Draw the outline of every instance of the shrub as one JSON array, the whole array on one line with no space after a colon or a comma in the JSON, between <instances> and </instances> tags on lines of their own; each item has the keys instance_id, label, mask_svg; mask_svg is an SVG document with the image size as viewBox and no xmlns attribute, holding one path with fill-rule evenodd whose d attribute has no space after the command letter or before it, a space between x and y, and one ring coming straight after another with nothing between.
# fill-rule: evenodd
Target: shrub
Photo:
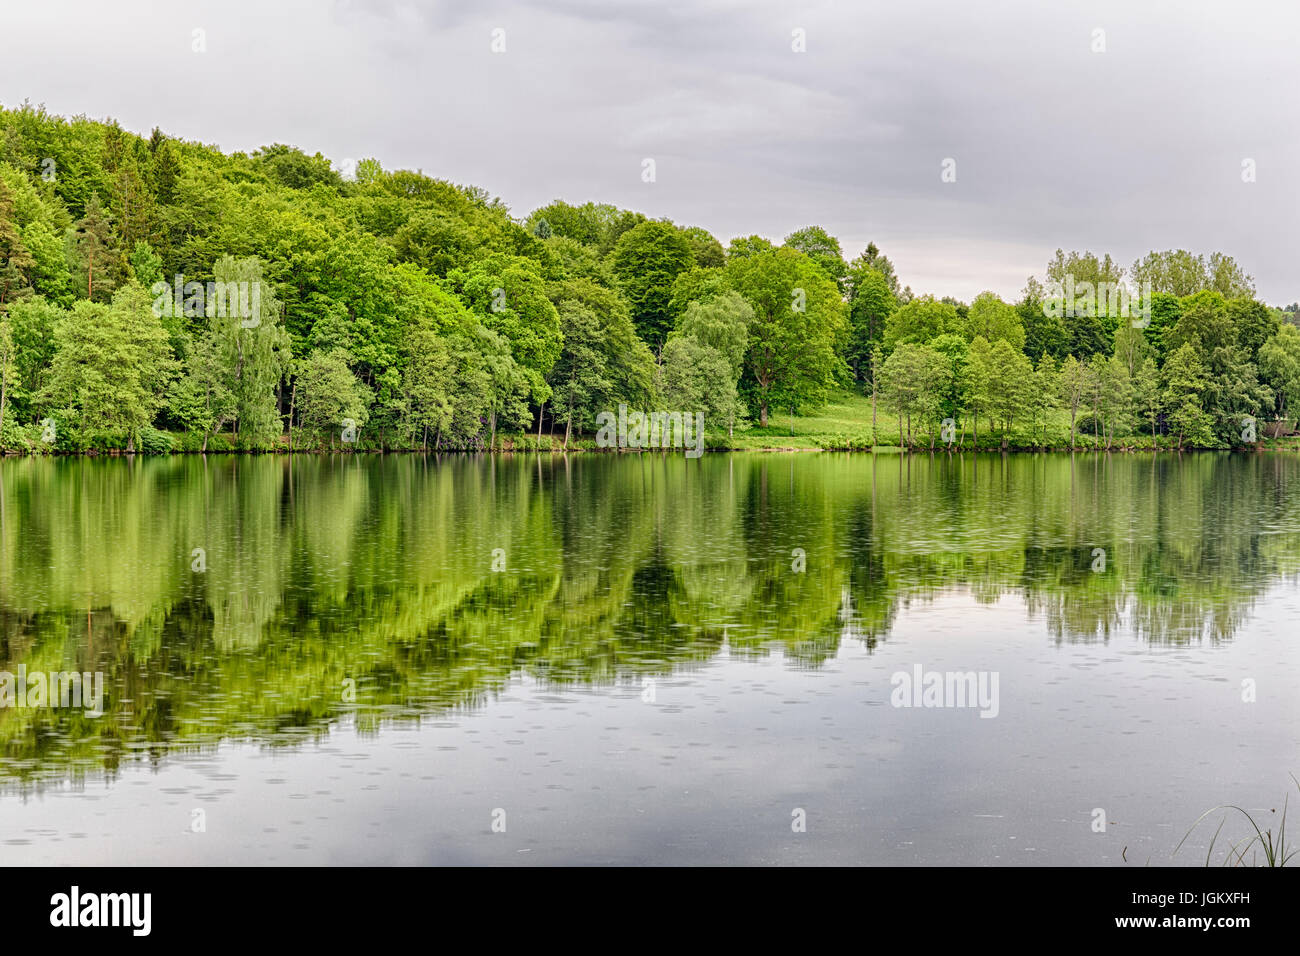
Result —
<instances>
[{"instance_id":1,"label":"shrub","mask_svg":"<svg viewBox=\"0 0 1300 956\"><path fill-rule=\"evenodd\" d=\"M16 451L27 453L37 451L41 434L41 427L32 425L24 426L19 424L11 414L6 416L3 427L0 431L0 450Z\"/></svg>"},{"instance_id":2,"label":"shrub","mask_svg":"<svg viewBox=\"0 0 1300 956\"><path fill-rule=\"evenodd\" d=\"M170 454L174 446L174 440L171 434L149 427L140 430L137 443L137 451L143 454Z\"/></svg>"}]
</instances>

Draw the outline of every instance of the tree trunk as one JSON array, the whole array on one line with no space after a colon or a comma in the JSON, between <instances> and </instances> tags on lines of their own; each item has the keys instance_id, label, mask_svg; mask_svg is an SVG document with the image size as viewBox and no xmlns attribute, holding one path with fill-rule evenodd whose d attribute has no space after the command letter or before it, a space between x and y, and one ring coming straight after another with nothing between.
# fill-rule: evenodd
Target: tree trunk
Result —
<instances>
[{"instance_id":1,"label":"tree trunk","mask_svg":"<svg viewBox=\"0 0 1300 956\"><path fill-rule=\"evenodd\" d=\"M293 420L296 397L296 377L291 392L291 401L288 419L288 427L289 449L291 455L293 452Z\"/></svg>"},{"instance_id":2,"label":"tree trunk","mask_svg":"<svg viewBox=\"0 0 1300 956\"><path fill-rule=\"evenodd\" d=\"M872 376L872 403L873 407L872 420L872 445L873 449L877 443L877 403L876 380L875 370L873 365Z\"/></svg>"},{"instance_id":3,"label":"tree trunk","mask_svg":"<svg viewBox=\"0 0 1300 956\"><path fill-rule=\"evenodd\" d=\"M540 441L542 433L545 401L542 401L539 407L539 417L537 437L539 448L540 451Z\"/></svg>"},{"instance_id":4,"label":"tree trunk","mask_svg":"<svg viewBox=\"0 0 1300 956\"><path fill-rule=\"evenodd\" d=\"M764 399L760 404L760 427L766 428L768 424L768 402Z\"/></svg>"}]
</instances>

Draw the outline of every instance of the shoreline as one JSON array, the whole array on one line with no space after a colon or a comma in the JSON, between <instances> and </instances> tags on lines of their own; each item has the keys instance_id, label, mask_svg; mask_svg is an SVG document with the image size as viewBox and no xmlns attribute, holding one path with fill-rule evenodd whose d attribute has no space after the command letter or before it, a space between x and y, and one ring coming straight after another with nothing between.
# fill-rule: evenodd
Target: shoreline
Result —
<instances>
[{"instance_id":1,"label":"shoreline","mask_svg":"<svg viewBox=\"0 0 1300 956\"><path fill-rule=\"evenodd\" d=\"M126 458L145 457L149 458L227 456L283 456L490 455L544 454L565 456L573 454L614 455L643 453L686 457L681 448L597 448L572 443L569 448L512 446L489 448L448 448L432 449L391 447L290 449L286 448L146 451L109 450L55 451L32 451L0 450L0 459ZM839 453L898 456L987 454L991 455L1062 454L1113 454L1258 453L1270 451L1300 451L1300 442L1282 443L1267 442L1255 445L1226 448L1204 447L1146 447L1117 445L1110 447L1009 446L1005 448L960 446L912 447L889 445L862 446L818 445L805 446L787 445L717 446L704 448L704 453L723 454L759 453Z\"/></svg>"}]
</instances>

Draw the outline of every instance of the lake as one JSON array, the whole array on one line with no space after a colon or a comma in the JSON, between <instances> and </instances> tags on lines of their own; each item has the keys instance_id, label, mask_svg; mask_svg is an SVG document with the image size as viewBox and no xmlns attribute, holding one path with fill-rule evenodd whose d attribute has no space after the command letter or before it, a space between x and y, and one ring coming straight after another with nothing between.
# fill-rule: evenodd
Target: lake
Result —
<instances>
[{"instance_id":1,"label":"lake","mask_svg":"<svg viewBox=\"0 0 1300 956\"><path fill-rule=\"evenodd\" d=\"M9 677L0 714L0 859L2 863L579 864L1202 865L1216 822L1203 823L1175 856L1175 847L1206 809L1233 802L1274 825L1300 771L1300 458L1293 454L1075 455L710 454L698 459L649 454L228 457L0 460L0 658ZM35 683L73 672L87 675L82 702L32 698Z\"/></svg>"}]
</instances>

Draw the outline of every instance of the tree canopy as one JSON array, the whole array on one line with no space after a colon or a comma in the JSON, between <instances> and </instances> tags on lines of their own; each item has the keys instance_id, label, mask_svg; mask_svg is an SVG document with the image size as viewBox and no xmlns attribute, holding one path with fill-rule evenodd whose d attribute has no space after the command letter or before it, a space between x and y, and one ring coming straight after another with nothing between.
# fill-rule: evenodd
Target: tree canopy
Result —
<instances>
[{"instance_id":1,"label":"tree canopy","mask_svg":"<svg viewBox=\"0 0 1300 956\"><path fill-rule=\"evenodd\" d=\"M913 292L874 242L849 260L838 238L818 224L796 228L779 243L758 234L721 240L706 229L603 203L555 200L520 218L485 190L363 160L347 173L322 156L277 142L245 154L80 117L67 120L26 104L0 111L0 448L31 451L153 448L173 443L190 450L328 447L483 448L547 429L569 441L592 431L598 415L621 404L703 410L714 429L766 427L773 411L814 411L837 388L856 388L901 417L902 440L930 435L946 421L975 436L1043 435L1049 416L1068 417L1072 442L1081 433L1110 443L1140 431L1185 447L1236 447L1256 417L1285 423L1300 410L1300 306L1270 307L1256 298L1252 277L1223 252L1153 251L1125 270L1110 254L1058 250L1015 302L985 291L970 301Z\"/></svg>"}]
</instances>

